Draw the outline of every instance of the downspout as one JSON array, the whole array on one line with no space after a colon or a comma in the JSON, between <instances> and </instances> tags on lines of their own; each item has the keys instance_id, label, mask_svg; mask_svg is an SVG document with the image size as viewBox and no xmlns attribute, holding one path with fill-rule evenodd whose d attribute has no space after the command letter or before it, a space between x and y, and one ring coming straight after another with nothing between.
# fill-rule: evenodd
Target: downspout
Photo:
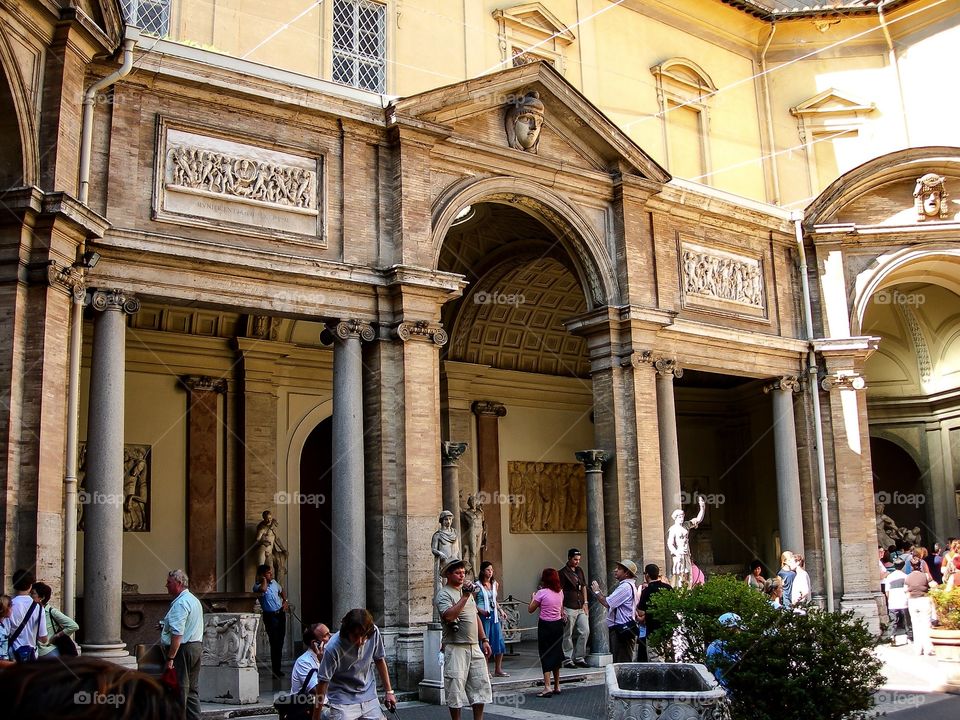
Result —
<instances>
[{"instance_id":1,"label":"downspout","mask_svg":"<svg viewBox=\"0 0 960 720\"><path fill-rule=\"evenodd\" d=\"M892 39L889 31L884 9L887 0L882 0L877 7L878 16L879 22L888 46L889 62L893 67L896 75L899 96L901 107L901 115L903 122L905 137L905 147L911 147L910 136L907 114L905 111L905 101L903 89L903 84L897 56Z\"/></svg>"},{"instance_id":2,"label":"downspout","mask_svg":"<svg viewBox=\"0 0 960 720\"><path fill-rule=\"evenodd\" d=\"M64 553L63 609L69 617L75 617L77 539L76 519L77 515L77 479L80 372L83 312L85 296L84 285L86 265L81 262L74 265L78 272L73 298L69 354L69 367L66 430ZM127 24L125 31L122 64L115 72L91 85L84 94L83 103L79 165L79 201L85 206L88 202L94 108L98 91L114 84L129 73L133 66L133 51L140 34L139 28Z\"/></svg>"},{"instance_id":3,"label":"downspout","mask_svg":"<svg viewBox=\"0 0 960 720\"><path fill-rule=\"evenodd\" d=\"M776 158L776 149L770 92L766 64L766 54L770 46L776 31L776 23L772 22L770 32L759 58L760 70L760 76L763 89L767 130L770 147L770 160L771 178L773 186L773 194L772 203L780 206L781 199L779 177Z\"/></svg>"},{"instance_id":4,"label":"downspout","mask_svg":"<svg viewBox=\"0 0 960 720\"><path fill-rule=\"evenodd\" d=\"M794 212L792 216L799 255L799 260L808 351L807 362L808 381L807 385L812 398L813 406L818 479L819 501L821 520L824 567L824 585L827 609L831 613L834 609L834 600L831 544L826 474L823 444L822 420L819 394L818 369L814 346L814 337L812 309L803 236L802 222L803 216L801 212Z\"/></svg>"}]
</instances>

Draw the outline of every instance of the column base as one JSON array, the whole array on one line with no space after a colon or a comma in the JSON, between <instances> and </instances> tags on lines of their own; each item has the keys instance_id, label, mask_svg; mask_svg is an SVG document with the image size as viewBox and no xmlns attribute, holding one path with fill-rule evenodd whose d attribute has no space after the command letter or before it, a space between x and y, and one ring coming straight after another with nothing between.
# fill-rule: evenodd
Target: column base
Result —
<instances>
[{"instance_id":1,"label":"column base","mask_svg":"<svg viewBox=\"0 0 960 720\"><path fill-rule=\"evenodd\" d=\"M420 702L436 705L445 705L445 694L444 687L442 682L424 680L418 685L419 695Z\"/></svg>"},{"instance_id":2,"label":"column base","mask_svg":"<svg viewBox=\"0 0 960 720\"><path fill-rule=\"evenodd\" d=\"M604 667L613 663L612 654L606 653L591 653L586 656L586 661L590 667Z\"/></svg>"},{"instance_id":3,"label":"column base","mask_svg":"<svg viewBox=\"0 0 960 720\"><path fill-rule=\"evenodd\" d=\"M137 669L137 658L127 652L124 644L111 644L105 645L84 643L81 647L82 657L91 657L100 659L133 669Z\"/></svg>"},{"instance_id":4,"label":"column base","mask_svg":"<svg viewBox=\"0 0 960 720\"><path fill-rule=\"evenodd\" d=\"M445 704L445 697L443 679L443 668L439 660L442 632L441 625L437 623L432 623L423 631L423 680L419 684L419 695L421 702L440 705Z\"/></svg>"},{"instance_id":5,"label":"column base","mask_svg":"<svg viewBox=\"0 0 960 720\"><path fill-rule=\"evenodd\" d=\"M847 593L842 596L840 602L840 609L844 611L851 611L859 618L865 621L870 632L878 637L881 633L880 616L876 593Z\"/></svg>"}]
</instances>

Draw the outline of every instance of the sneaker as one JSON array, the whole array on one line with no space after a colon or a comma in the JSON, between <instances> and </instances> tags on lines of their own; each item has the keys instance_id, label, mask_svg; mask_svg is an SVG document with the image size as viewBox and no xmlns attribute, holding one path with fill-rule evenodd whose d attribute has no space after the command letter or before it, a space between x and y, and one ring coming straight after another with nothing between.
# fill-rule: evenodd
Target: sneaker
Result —
<instances>
[{"instance_id":1,"label":"sneaker","mask_svg":"<svg viewBox=\"0 0 960 720\"><path fill-rule=\"evenodd\" d=\"M567 660L563 662L562 667L572 669L577 667L576 663L571 660Z\"/></svg>"},{"instance_id":2,"label":"sneaker","mask_svg":"<svg viewBox=\"0 0 960 720\"><path fill-rule=\"evenodd\" d=\"M585 659L586 658L581 658L575 661L575 666L579 668L589 668L590 666Z\"/></svg>"}]
</instances>

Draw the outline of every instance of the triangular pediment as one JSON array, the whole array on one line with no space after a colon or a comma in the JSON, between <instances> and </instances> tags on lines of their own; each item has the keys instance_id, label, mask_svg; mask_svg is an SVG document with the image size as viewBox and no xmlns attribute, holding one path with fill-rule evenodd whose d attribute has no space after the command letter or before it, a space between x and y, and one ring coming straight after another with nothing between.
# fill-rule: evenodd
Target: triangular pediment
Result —
<instances>
[{"instance_id":1,"label":"triangular pediment","mask_svg":"<svg viewBox=\"0 0 960 720\"><path fill-rule=\"evenodd\" d=\"M443 87L396 101L387 111L391 122L425 128L463 144L495 152L516 153L515 157L526 157L532 164L541 160L603 172L632 174L662 183L668 182L671 176L618 127L547 63L537 62ZM517 100L535 92L543 106L543 126L535 152L511 147L506 128L508 113Z\"/></svg>"},{"instance_id":2,"label":"triangular pediment","mask_svg":"<svg viewBox=\"0 0 960 720\"><path fill-rule=\"evenodd\" d=\"M554 15L539 2L524 4L501 10L496 10L493 14L494 18L517 31L526 32L541 39L551 38L565 44L572 43L575 39L574 34Z\"/></svg>"},{"instance_id":3,"label":"triangular pediment","mask_svg":"<svg viewBox=\"0 0 960 720\"><path fill-rule=\"evenodd\" d=\"M795 116L826 114L854 114L864 112L870 112L876 109L876 105L872 103L866 103L843 94L832 87L791 108L791 113Z\"/></svg>"}]
</instances>

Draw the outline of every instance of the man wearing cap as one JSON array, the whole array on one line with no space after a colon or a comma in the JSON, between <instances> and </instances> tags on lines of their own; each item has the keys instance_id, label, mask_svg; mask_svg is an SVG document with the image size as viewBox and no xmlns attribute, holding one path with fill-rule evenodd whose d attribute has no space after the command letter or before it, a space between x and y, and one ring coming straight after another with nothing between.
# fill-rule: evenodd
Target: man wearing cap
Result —
<instances>
[{"instance_id":1,"label":"man wearing cap","mask_svg":"<svg viewBox=\"0 0 960 720\"><path fill-rule=\"evenodd\" d=\"M486 658L490 656L491 650L489 642L485 636L474 599L472 586L465 584L465 561L452 557L440 571L446 582L437 593L435 601L442 623L442 641L444 656L444 686L446 701L452 720L460 720L461 708L466 704L472 706L474 720L482 720L484 704L492 702L492 693Z\"/></svg>"},{"instance_id":2,"label":"man wearing cap","mask_svg":"<svg viewBox=\"0 0 960 720\"><path fill-rule=\"evenodd\" d=\"M729 651L726 640L716 639L709 644L706 653L706 664L708 668L714 675L719 685L725 689L729 690L726 678L726 673L739 659L738 655ZM720 625L734 632L739 630L741 619L737 614L728 612L721 615L718 619Z\"/></svg>"},{"instance_id":3,"label":"man wearing cap","mask_svg":"<svg viewBox=\"0 0 960 720\"><path fill-rule=\"evenodd\" d=\"M614 576L618 583L611 595L604 597L596 580L592 581L591 588L596 598L607 610L607 622L610 647L614 663L633 662L637 644L637 624L635 616L638 596L636 582L637 566L632 560L623 559L615 565Z\"/></svg>"},{"instance_id":4,"label":"man wearing cap","mask_svg":"<svg viewBox=\"0 0 960 720\"><path fill-rule=\"evenodd\" d=\"M564 666L568 668L581 667L590 667L585 659L587 639L589 632L589 623L586 590L587 585L584 573L580 567L581 553L577 548L571 548L568 553L568 561L559 573L563 594L563 606L566 619L563 638Z\"/></svg>"},{"instance_id":5,"label":"man wearing cap","mask_svg":"<svg viewBox=\"0 0 960 720\"><path fill-rule=\"evenodd\" d=\"M659 566L650 562L644 569L646 583L641 592L638 603L638 614L646 629L646 638L641 655L641 661L658 661L662 659L656 648L650 645L649 639L660 627L649 607L652 596L663 590L672 591L673 587L661 579Z\"/></svg>"}]
</instances>

